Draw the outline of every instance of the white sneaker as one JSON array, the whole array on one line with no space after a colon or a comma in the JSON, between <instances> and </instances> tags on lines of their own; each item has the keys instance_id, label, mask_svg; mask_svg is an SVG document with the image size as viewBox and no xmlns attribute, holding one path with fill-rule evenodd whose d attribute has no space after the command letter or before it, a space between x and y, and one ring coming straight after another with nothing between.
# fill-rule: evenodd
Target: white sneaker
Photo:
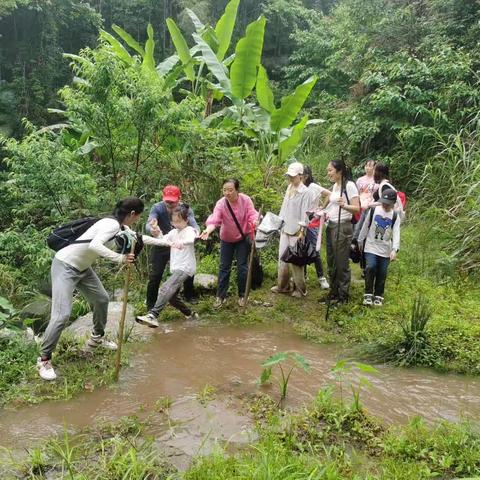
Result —
<instances>
[{"instance_id":1,"label":"white sneaker","mask_svg":"<svg viewBox=\"0 0 480 480\"><path fill-rule=\"evenodd\" d=\"M373 304L373 295L371 294L364 294L364 296L363 305L370 306L374 305Z\"/></svg>"},{"instance_id":2,"label":"white sneaker","mask_svg":"<svg viewBox=\"0 0 480 480\"><path fill-rule=\"evenodd\" d=\"M324 277L320 277L318 280L319 283L322 290L327 290L331 287L330 286L326 278Z\"/></svg>"},{"instance_id":3,"label":"white sneaker","mask_svg":"<svg viewBox=\"0 0 480 480\"><path fill-rule=\"evenodd\" d=\"M141 324L148 326L152 328L156 328L160 326L159 325L157 318L151 313L147 313L146 315L136 317L136 321Z\"/></svg>"},{"instance_id":4,"label":"white sneaker","mask_svg":"<svg viewBox=\"0 0 480 480\"><path fill-rule=\"evenodd\" d=\"M217 296L213 304L213 308L217 309L221 308L226 301L226 299L223 299Z\"/></svg>"},{"instance_id":5,"label":"white sneaker","mask_svg":"<svg viewBox=\"0 0 480 480\"><path fill-rule=\"evenodd\" d=\"M51 381L56 379L56 374L51 363L51 360L41 360L41 357L38 357L36 366L39 372L40 377L44 380Z\"/></svg>"},{"instance_id":6,"label":"white sneaker","mask_svg":"<svg viewBox=\"0 0 480 480\"><path fill-rule=\"evenodd\" d=\"M246 303L245 297L239 297L238 302L237 302L239 307L245 307Z\"/></svg>"},{"instance_id":7,"label":"white sneaker","mask_svg":"<svg viewBox=\"0 0 480 480\"><path fill-rule=\"evenodd\" d=\"M97 335L91 334L91 338L87 341L86 346L87 349L94 349L100 347L110 350L117 350L118 346L117 346L116 342L110 341L99 335Z\"/></svg>"},{"instance_id":8,"label":"white sneaker","mask_svg":"<svg viewBox=\"0 0 480 480\"><path fill-rule=\"evenodd\" d=\"M374 306L383 306L383 304L384 298L380 296L375 296L373 303Z\"/></svg>"},{"instance_id":9,"label":"white sneaker","mask_svg":"<svg viewBox=\"0 0 480 480\"><path fill-rule=\"evenodd\" d=\"M199 319L199 314L195 312L192 312L192 314L188 316L185 317L185 320L190 321L198 321Z\"/></svg>"}]
</instances>

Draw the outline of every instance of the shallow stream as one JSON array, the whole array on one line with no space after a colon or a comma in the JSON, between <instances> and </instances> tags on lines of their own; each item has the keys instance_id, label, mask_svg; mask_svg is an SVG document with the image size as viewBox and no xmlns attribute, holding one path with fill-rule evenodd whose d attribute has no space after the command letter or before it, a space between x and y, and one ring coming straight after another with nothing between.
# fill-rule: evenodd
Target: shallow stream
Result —
<instances>
[{"instance_id":1,"label":"shallow stream","mask_svg":"<svg viewBox=\"0 0 480 480\"><path fill-rule=\"evenodd\" d=\"M192 436L202 437L212 430L226 440L249 429L250 420L238 413L238 403L233 400L257 390L262 361L275 352L290 350L300 353L310 362L312 368L309 374L298 371L293 373L289 387L287 406L296 406L311 399L319 389L335 381L331 369L343 354L336 345L317 345L299 337L287 326L251 326L247 327L217 326L177 322L163 325L153 333L151 342L140 345L129 367L122 369L120 382L115 386L84 393L69 401L46 402L16 410L0 410L0 446L12 448L23 448L51 434L58 433L66 426L74 431L93 424L100 419L113 420L138 412L141 406L146 411L154 410L156 401L162 397L170 397L173 401L172 411L176 421L196 426L184 429L183 441ZM406 369L378 366L379 374L368 376L372 386L361 393L361 401L370 413L389 423L406 423L412 416L421 415L429 421L445 420L456 421L462 418L480 419L480 380L452 374L439 374L425 369ZM198 404L198 395L207 384L216 388L216 399L206 408ZM274 397L279 396L275 387L268 390ZM177 443L183 437L176 435Z\"/></svg>"}]
</instances>

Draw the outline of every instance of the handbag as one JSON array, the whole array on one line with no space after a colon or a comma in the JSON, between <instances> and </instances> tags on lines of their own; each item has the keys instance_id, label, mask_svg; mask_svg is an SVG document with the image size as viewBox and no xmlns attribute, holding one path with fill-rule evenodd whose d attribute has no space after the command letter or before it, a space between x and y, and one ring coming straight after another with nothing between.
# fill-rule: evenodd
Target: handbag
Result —
<instances>
[{"instance_id":1,"label":"handbag","mask_svg":"<svg viewBox=\"0 0 480 480\"><path fill-rule=\"evenodd\" d=\"M295 245L287 247L282 255L281 260L284 262L299 266L304 266L314 262L318 256L315 246L309 242L307 242L305 238L300 238L295 244Z\"/></svg>"},{"instance_id":2,"label":"handbag","mask_svg":"<svg viewBox=\"0 0 480 480\"><path fill-rule=\"evenodd\" d=\"M258 255L256 249L254 249L254 254L252 262L251 283L251 288L255 290L261 287L263 282L264 276L263 268ZM247 242L250 248L250 252L254 247L250 238L244 234L232 208L230 204L226 198L225 200L228 209L243 240Z\"/></svg>"}]
</instances>

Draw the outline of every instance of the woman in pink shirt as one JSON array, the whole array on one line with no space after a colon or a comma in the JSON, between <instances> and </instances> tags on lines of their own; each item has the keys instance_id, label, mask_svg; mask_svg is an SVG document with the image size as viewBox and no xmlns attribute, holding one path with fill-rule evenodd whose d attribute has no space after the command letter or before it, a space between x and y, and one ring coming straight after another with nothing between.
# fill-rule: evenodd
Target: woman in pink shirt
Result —
<instances>
[{"instance_id":1,"label":"woman in pink shirt","mask_svg":"<svg viewBox=\"0 0 480 480\"><path fill-rule=\"evenodd\" d=\"M374 171L376 163L374 160L367 160L364 167L365 175L357 179L356 183L360 196L361 207L364 209L370 206L371 203L373 203L373 193L378 189L378 185L375 182L374 175Z\"/></svg>"},{"instance_id":2,"label":"woman in pink shirt","mask_svg":"<svg viewBox=\"0 0 480 480\"><path fill-rule=\"evenodd\" d=\"M232 263L235 254L237 263L237 284L239 298L238 302L239 306L244 306L245 302L244 298L248 269L248 261L255 224L258 218L258 214L250 197L239 192L239 181L235 179L226 179L223 184L223 197L217 202L213 212L206 221L206 228L199 237L205 241L216 227L220 227L220 265L219 269L217 297L213 307L220 308L226 300Z\"/></svg>"}]
</instances>

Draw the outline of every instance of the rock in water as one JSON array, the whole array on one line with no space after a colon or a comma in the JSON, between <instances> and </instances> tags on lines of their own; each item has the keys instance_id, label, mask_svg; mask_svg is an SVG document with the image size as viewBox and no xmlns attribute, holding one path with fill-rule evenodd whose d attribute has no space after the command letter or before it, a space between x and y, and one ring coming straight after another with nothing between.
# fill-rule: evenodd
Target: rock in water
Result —
<instances>
[{"instance_id":1,"label":"rock in water","mask_svg":"<svg viewBox=\"0 0 480 480\"><path fill-rule=\"evenodd\" d=\"M117 337L121 317L122 307L122 302L110 302L108 309L108 317L105 331L108 337L113 339ZM92 312L80 317L64 330L72 333L75 337L84 338L89 336L93 325L93 315ZM138 338L138 335L142 337L151 334L153 329L150 329L143 327L135 322L134 314L132 306L127 305L127 308L125 322L125 331L126 335L133 335Z\"/></svg>"},{"instance_id":2,"label":"rock in water","mask_svg":"<svg viewBox=\"0 0 480 480\"><path fill-rule=\"evenodd\" d=\"M217 276L209 274L202 274L200 273L195 275L194 280L194 286L199 289L208 290L216 290L218 281L217 280Z\"/></svg>"}]
</instances>

